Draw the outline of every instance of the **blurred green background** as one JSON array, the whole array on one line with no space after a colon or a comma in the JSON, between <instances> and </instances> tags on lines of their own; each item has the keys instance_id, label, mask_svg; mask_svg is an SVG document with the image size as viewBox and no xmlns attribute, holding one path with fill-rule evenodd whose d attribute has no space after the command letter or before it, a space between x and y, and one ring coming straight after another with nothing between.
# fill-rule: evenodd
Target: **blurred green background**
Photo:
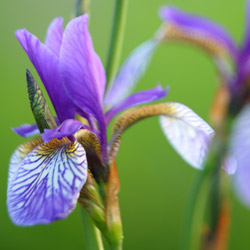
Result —
<instances>
[{"instance_id":1,"label":"blurred green background","mask_svg":"<svg viewBox=\"0 0 250 250\"><path fill-rule=\"evenodd\" d=\"M117 158L117 164L121 183L120 202L124 231L124 250L131 250L156 250L167 249L174 250L179 248L189 191L197 171L186 164L174 151L164 137L156 117L139 123L127 131L123 138L121 149ZM9 159L14 149L25 140L19 137L11 131L10 127L34 121L30 110L26 91L25 72L26 67L35 72L24 52L14 36L14 31L19 28L26 28L43 40L45 36L47 27L53 18L57 16L63 16L66 24L71 18L74 0L45 0L41 1L27 0L0 0L0 25L1 37L0 41L1 105L1 134L0 203L0 249L16 249L20 250L37 249L84 249L84 240L79 207L65 220L55 222L49 226L38 226L25 228L17 227L11 223L6 210L6 190ZM139 84L136 90L150 89L160 82L164 86L171 86L167 100L185 103L206 120L217 81L215 69L206 54L199 50L189 46L168 44L168 46L161 46L155 55L148 71ZM121 59L125 59L130 51L153 34L161 23L157 13L160 6L167 4L175 5L185 10L201 14L211 18L226 26L236 39L240 41L244 32L245 0L174 0L170 1L162 0L129 0L124 46ZM90 28L96 50L105 65L108 44L112 17L113 0L92 0L91 9L91 23ZM232 223L230 235L229 249L250 249L250 211L238 202L236 198L232 195Z\"/></svg>"}]
</instances>

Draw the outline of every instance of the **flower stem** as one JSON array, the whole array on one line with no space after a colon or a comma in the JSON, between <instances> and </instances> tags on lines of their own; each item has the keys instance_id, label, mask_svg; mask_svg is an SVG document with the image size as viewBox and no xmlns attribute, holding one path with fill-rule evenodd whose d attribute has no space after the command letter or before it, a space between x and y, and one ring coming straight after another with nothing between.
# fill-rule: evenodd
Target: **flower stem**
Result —
<instances>
[{"instance_id":1,"label":"flower stem","mask_svg":"<svg viewBox=\"0 0 250 250\"><path fill-rule=\"evenodd\" d=\"M207 200L210 184L208 176L208 171L204 170L199 172L197 176L194 184L192 188L189 202L188 207L186 221L184 231L184 235L182 243L182 250L196 250L200 249L201 241L201 234L203 222L204 212Z\"/></svg>"},{"instance_id":2,"label":"flower stem","mask_svg":"<svg viewBox=\"0 0 250 250\"><path fill-rule=\"evenodd\" d=\"M125 26L126 14L127 4L128 0L116 0L114 12L113 22L112 29L111 37L110 41L108 54L106 67L106 71L107 83L110 83L114 78L118 68L121 52L123 41Z\"/></svg>"},{"instance_id":3,"label":"flower stem","mask_svg":"<svg viewBox=\"0 0 250 250\"><path fill-rule=\"evenodd\" d=\"M94 224L92 220L84 209L81 206L81 211L83 223L83 228L85 237L86 247L87 250L104 250L101 234L99 230Z\"/></svg>"},{"instance_id":4,"label":"flower stem","mask_svg":"<svg viewBox=\"0 0 250 250\"><path fill-rule=\"evenodd\" d=\"M215 176L217 176L220 170L221 166L221 161L224 155L225 149L225 143L223 138L217 134L212 141L208 155L204 165L204 169L199 173L196 181L191 192L191 196L188 208L188 212L187 216L182 249L189 250L197 250L201 249L202 238L202 230L205 211L206 206L214 181ZM217 213L218 209L218 204L217 204L211 208L213 208L213 213L211 218L213 226L217 225L218 220ZM216 196L212 198L217 198ZM217 199L213 201L217 201Z\"/></svg>"}]
</instances>

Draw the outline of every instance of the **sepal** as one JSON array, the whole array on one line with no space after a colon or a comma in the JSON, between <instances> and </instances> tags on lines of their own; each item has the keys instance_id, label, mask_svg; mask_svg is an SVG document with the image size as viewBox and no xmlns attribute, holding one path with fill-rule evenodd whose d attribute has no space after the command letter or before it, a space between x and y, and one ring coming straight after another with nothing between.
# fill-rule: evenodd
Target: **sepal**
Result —
<instances>
[{"instance_id":1,"label":"sepal","mask_svg":"<svg viewBox=\"0 0 250 250\"><path fill-rule=\"evenodd\" d=\"M79 195L78 201L80 204L82 206L92 219L97 227L103 232L107 231L106 230L105 209L100 195L97 189L97 185L95 184L95 180L90 172L88 172L88 175L87 180L80 192L80 197Z\"/></svg>"},{"instance_id":2,"label":"sepal","mask_svg":"<svg viewBox=\"0 0 250 250\"><path fill-rule=\"evenodd\" d=\"M191 165L196 168L202 168L212 138L214 134L214 132L212 128L194 112L183 104L167 102L159 104L149 105L131 109L121 115L114 124L113 135L109 144L109 163L114 158L118 151L120 146L122 133L129 127L135 123L143 119L154 116L160 116L160 122L164 133L169 141L179 154Z\"/></svg>"}]
</instances>

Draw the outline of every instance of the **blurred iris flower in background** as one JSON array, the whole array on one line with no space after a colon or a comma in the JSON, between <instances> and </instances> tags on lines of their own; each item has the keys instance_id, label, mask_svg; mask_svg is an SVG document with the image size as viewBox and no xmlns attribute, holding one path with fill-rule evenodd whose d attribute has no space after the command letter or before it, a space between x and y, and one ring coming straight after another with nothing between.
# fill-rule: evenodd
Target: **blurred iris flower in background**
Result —
<instances>
[{"instance_id":1,"label":"blurred iris flower in background","mask_svg":"<svg viewBox=\"0 0 250 250\"><path fill-rule=\"evenodd\" d=\"M211 117L215 130L221 131L221 124L226 123L231 126L229 144L225 156L226 160L224 165L226 172L233 174L233 181L236 192L241 201L249 207L250 205L250 168L249 164L250 146L250 107L249 103L250 99L250 28L250 1L247 1L246 10L246 16L245 35L242 46L238 46L228 32L220 25L206 18L182 11L177 8L169 6L165 6L160 9L160 16L165 23L163 28L164 32L164 40L169 41L188 42L200 47L211 55L220 77L220 83L212 109Z\"/></svg>"}]
</instances>

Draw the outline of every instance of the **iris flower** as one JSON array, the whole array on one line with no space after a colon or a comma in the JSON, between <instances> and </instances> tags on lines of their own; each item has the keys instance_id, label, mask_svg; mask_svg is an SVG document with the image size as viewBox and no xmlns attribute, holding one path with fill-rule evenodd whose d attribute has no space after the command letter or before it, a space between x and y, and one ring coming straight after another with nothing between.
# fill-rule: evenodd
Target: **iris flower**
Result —
<instances>
[{"instance_id":1,"label":"iris flower","mask_svg":"<svg viewBox=\"0 0 250 250\"><path fill-rule=\"evenodd\" d=\"M92 174L97 182L106 181L109 167L116 155L120 146L122 133L135 122L151 116L159 116L163 131L172 144L185 159L197 168L201 168L208 145L213 135L213 131L206 122L184 105L170 102L133 107L139 105L149 103L164 97L167 93L168 88L162 89L159 85L155 88L129 95L146 69L159 41L154 37L136 48L125 61L109 88L105 90L106 79L104 70L101 60L95 52L88 29L88 15L86 14L70 21L63 32L63 18L56 18L49 26L44 44L40 42L38 38L24 29L16 31L16 36L35 68L46 89L57 116L55 120L48 111L48 107L42 96L41 91L31 74L27 71L27 78L32 110L39 113L35 116L37 124L32 125L26 124L13 130L18 134L25 137L36 134L39 130L41 135L19 146L12 156L10 163L7 200L9 214L13 222L18 225L48 224L55 220L64 218L69 215L76 205L80 192L86 181L88 172ZM107 139L107 127L114 116L126 110L115 122L110 140Z\"/></svg>"},{"instance_id":2,"label":"iris flower","mask_svg":"<svg viewBox=\"0 0 250 250\"><path fill-rule=\"evenodd\" d=\"M234 119L234 124L232 129L227 152L225 165L227 172L233 173L233 182L235 190L239 198L245 205L250 206L250 167L249 163L250 147L250 107L249 103L250 65L250 1L247 1L246 10L246 15L245 36L242 44L239 47L229 33L220 25L210 20L197 15L184 12L174 7L164 6L160 11L160 15L166 25L164 28L165 41L174 41L189 42L206 50L212 57L221 78L221 84L219 88L216 100L214 114L214 118L222 122L227 122Z\"/></svg>"}]
</instances>

